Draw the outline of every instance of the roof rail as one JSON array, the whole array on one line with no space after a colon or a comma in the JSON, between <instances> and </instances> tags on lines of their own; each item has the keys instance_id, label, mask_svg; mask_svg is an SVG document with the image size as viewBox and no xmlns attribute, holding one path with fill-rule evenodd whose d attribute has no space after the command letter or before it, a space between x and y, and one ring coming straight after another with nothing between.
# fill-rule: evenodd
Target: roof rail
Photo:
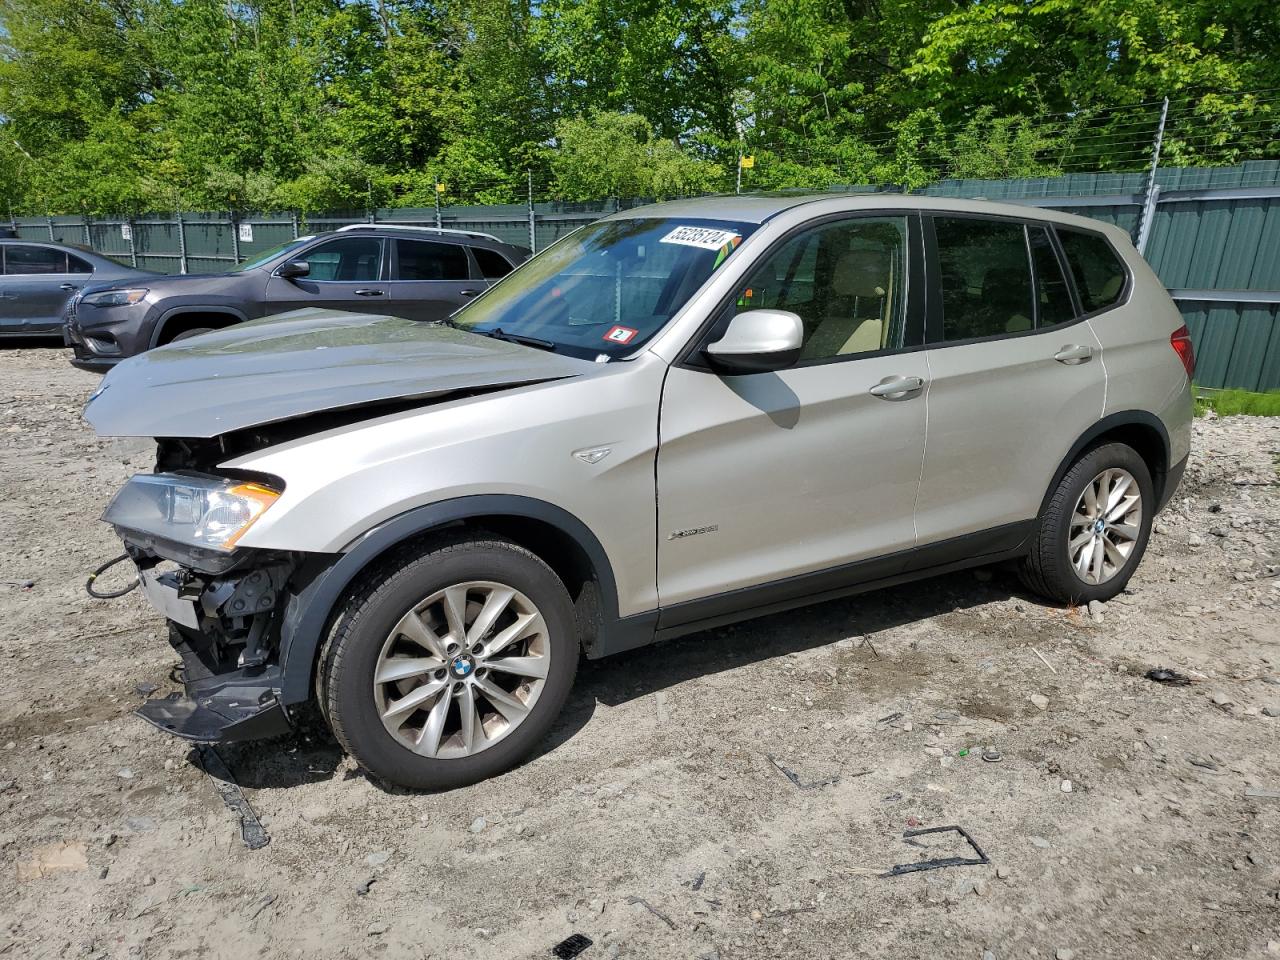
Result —
<instances>
[{"instance_id":1,"label":"roof rail","mask_svg":"<svg viewBox=\"0 0 1280 960\"><path fill-rule=\"evenodd\" d=\"M401 230L477 238L502 243L500 239L490 234L477 231L463 230L406 224L395 224L383 222L374 223L356 223L341 227L336 232L346 232L362 230Z\"/></svg>"}]
</instances>

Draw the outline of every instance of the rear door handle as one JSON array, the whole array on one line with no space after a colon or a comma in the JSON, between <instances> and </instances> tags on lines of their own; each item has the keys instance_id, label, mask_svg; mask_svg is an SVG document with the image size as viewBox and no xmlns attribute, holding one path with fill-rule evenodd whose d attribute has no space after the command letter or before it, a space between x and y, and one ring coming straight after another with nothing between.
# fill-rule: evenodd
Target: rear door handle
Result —
<instances>
[{"instance_id":1,"label":"rear door handle","mask_svg":"<svg viewBox=\"0 0 1280 960\"><path fill-rule=\"evenodd\" d=\"M915 376L892 376L886 378L868 390L869 394L876 397L892 400L903 399L918 393L923 389L924 383L922 378Z\"/></svg>"},{"instance_id":2,"label":"rear door handle","mask_svg":"<svg viewBox=\"0 0 1280 960\"><path fill-rule=\"evenodd\" d=\"M369 297L384 295L384 291L380 289L366 288L354 290L354 295Z\"/></svg>"},{"instance_id":3,"label":"rear door handle","mask_svg":"<svg viewBox=\"0 0 1280 960\"><path fill-rule=\"evenodd\" d=\"M1055 360L1063 364L1074 365L1086 362L1093 357L1093 347L1086 345L1065 345L1054 356Z\"/></svg>"}]
</instances>

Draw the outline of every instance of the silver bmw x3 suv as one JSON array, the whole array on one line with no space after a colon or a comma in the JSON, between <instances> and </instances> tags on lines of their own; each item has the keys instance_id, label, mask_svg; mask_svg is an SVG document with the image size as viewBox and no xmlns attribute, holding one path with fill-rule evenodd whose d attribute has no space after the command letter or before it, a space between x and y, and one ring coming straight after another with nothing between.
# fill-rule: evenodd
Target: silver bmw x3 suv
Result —
<instances>
[{"instance_id":1,"label":"silver bmw x3 suv","mask_svg":"<svg viewBox=\"0 0 1280 960\"><path fill-rule=\"evenodd\" d=\"M157 469L129 480L105 510L183 659L186 695L147 702L139 713L157 726L196 741L246 739L284 733L313 701L344 748L377 777L415 788L452 788L496 774L528 756L550 729L571 688L581 653L592 659L754 615L965 567L1015 560L1032 590L1061 603L1108 599L1124 588L1144 553L1153 517L1177 488L1190 448L1192 347L1178 310L1122 230L1076 216L979 201L885 195L710 199L662 204L616 214L563 238L442 324L310 309L240 325L149 352L111 370L85 411L100 435L156 437Z\"/></svg>"}]
</instances>

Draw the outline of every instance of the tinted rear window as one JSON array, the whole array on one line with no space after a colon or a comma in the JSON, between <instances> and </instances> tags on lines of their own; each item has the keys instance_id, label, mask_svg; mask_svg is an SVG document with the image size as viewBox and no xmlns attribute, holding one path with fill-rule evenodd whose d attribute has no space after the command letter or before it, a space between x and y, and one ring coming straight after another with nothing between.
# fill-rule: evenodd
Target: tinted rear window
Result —
<instances>
[{"instance_id":1,"label":"tinted rear window","mask_svg":"<svg viewBox=\"0 0 1280 960\"><path fill-rule=\"evenodd\" d=\"M1075 281L1084 311L1090 313L1115 304L1120 298L1124 290L1126 274L1123 265L1107 241L1101 235L1058 227L1058 233Z\"/></svg>"},{"instance_id":2,"label":"tinted rear window","mask_svg":"<svg viewBox=\"0 0 1280 960\"><path fill-rule=\"evenodd\" d=\"M412 281L459 281L469 279L469 266L465 251L461 246L438 242L397 239L398 257L398 279Z\"/></svg>"},{"instance_id":3,"label":"tinted rear window","mask_svg":"<svg viewBox=\"0 0 1280 960\"><path fill-rule=\"evenodd\" d=\"M935 217L933 222L937 240L938 262L942 299L944 341L954 341L1027 331L1033 328L1034 309L1032 301L1031 276L1026 237L1022 223L1006 221L989 221L972 218Z\"/></svg>"}]
</instances>

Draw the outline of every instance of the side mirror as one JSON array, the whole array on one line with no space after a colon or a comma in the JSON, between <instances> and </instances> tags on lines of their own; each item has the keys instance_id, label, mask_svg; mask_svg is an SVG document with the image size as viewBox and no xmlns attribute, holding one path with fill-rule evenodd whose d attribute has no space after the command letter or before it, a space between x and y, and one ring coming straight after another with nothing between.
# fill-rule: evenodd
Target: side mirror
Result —
<instances>
[{"instance_id":1,"label":"side mirror","mask_svg":"<svg viewBox=\"0 0 1280 960\"><path fill-rule=\"evenodd\" d=\"M276 275L282 278L289 279L295 279L305 277L309 275L310 268L308 262L299 260L295 260L286 262L277 269Z\"/></svg>"},{"instance_id":2,"label":"side mirror","mask_svg":"<svg viewBox=\"0 0 1280 960\"><path fill-rule=\"evenodd\" d=\"M798 360L802 349L804 329L801 317L786 310L756 309L739 314L733 317L723 337L705 348L704 353L712 367L725 373L744 374L781 370L791 366Z\"/></svg>"}]
</instances>

